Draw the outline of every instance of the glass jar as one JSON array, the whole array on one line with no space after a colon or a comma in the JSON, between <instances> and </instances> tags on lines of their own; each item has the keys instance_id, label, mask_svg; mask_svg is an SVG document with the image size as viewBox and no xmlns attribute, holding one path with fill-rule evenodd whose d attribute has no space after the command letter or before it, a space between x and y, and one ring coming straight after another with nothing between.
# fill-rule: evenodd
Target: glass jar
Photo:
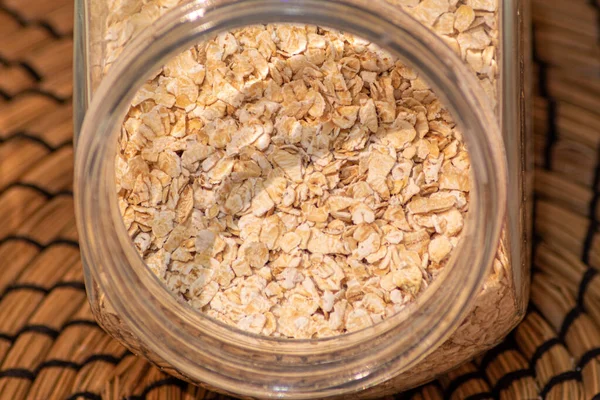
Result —
<instances>
[{"instance_id":1,"label":"glass jar","mask_svg":"<svg viewBox=\"0 0 600 400\"><path fill-rule=\"evenodd\" d=\"M423 23L427 18L416 21L393 0L310 0L282 2L278 0L150 1L111 2L102 0L77 0L76 5L75 64L75 110L76 154L75 177L76 209L88 297L95 316L104 329L138 355L144 356L170 374L221 392L253 398L372 398L412 388L458 365L498 343L516 325L525 312L528 295L529 260L530 176L527 101L528 48L525 0L500 0L497 46L500 76L495 87L483 85L450 46ZM468 216L459 245L441 274L417 300L395 315L359 332L322 339L296 340L273 338L246 333L210 318L177 301L142 261L125 229L117 202L114 161L122 121L136 92L168 59L224 30L258 23L309 23L349 32L379 45L419 72L450 110L465 139L471 160L472 187ZM434 3L426 0L407 3Z\"/></svg>"}]
</instances>

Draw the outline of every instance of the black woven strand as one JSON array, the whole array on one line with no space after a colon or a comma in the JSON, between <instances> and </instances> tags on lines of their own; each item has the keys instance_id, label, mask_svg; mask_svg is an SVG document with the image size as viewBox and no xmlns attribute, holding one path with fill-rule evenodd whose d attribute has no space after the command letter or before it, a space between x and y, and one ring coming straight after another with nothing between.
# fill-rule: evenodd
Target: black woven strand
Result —
<instances>
[{"instance_id":1,"label":"black woven strand","mask_svg":"<svg viewBox=\"0 0 600 400\"><path fill-rule=\"evenodd\" d=\"M79 368L79 364L75 362L67 360L52 359L42 362L44 363L40 364L34 373L36 377L40 371L45 369L56 368L76 370L80 369Z\"/></svg>"},{"instance_id":2,"label":"black woven strand","mask_svg":"<svg viewBox=\"0 0 600 400\"><path fill-rule=\"evenodd\" d=\"M17 340L22 334L29 333L35 333L50 337L53 340L57 338L60 333L59 331L51 327L45 325L37 324L32 325L26 325L15 334L11 335L0 331L0 338L7 341L13 342Z\"/></svg>"},{"instance_id":3,"label":"black woven strand","mask_svg":"<svg viewBox=\"0 0 600 400\"><path fill-rule=\"evenodd\" d=\"M96 328L100 328L99 326L95 320L81 319L74 319L72 320L67 322L62 328L63 330L72 327L83 327L81 326Z\"/></svg>"},{"instance_id":4,"label":"black woven strand","mask_svg":"<svg viewBox=\"0 0 600 400\"><path fill-rule=\"evenodd\" d=\"M6 287L3 293L0 293L0 300L12 292L21 291L26 291L37 292L43 294L47 294L49 290L46 288L36 284L22 283L16 283L10 285Z\"/></svg>"},{"instance_id":5,"label":"black woven strand","mask_svg":"<svg viewBox=\"0 0 600 400\"><path fill-rule=\"evenodd\" d=\"M599 193L595 193L592 199L590 206L589 217L590 223L587 230L582 249L581 260L584 264L589 265L589 260L593 243L594 237L597 231L598 224L595 217L596 213L597 204L598 204Z\"/></svg>"},{"instance_id":6,"label":"black woven strand","mask_svg":"<svg viewBox=\"0 0 600 400\"><path fill-rule=\"evenodd\" d=\"M489 350L483 357L479 365L479 366L482 371L486 371L489 365L501 354L508 351L517 349L513 338L514 337L510 336L497 346Z\"/></svg>"},{"instance_id":7,"label":"black woven strand","mask_svg":"<svg viewBox=\"0 0 600 400\"><path fill-rule=\"evenodd\" d=\"M596 158L597 164L595 168L592 186L593 196L590 202L588 212L588 218L590 221L582 250L581 259L584 264L589 265L589 260L594 237L598 227L596 215L597 213L598 204L600 197L600 193L598 189L600 185L600 147L596 152Z\"/></svg>"},{"instance_id":8,"label":"black woven strand","mask_svg":"<svg viewBox=\"0 0 600 400\"><path fill-rule=\"evenodd\" d=\"M541 345L537 347L532 356L530 360L530 366L531 370L535 373L537 363L542 357L545 354L557 345L562 345L561 341L556 337L545 341Z\"/></svg>"},{"instance_id":9,"label":"black woven strand","mask_svg":"<svg viewBox=\"0 0 600 400\"><path fill-rule=\"evenodd\" d=\"M127 400L145 400L150 392L164 386L174 386L184 390L187 385L187 383L176 378L172 377L167 377L169 378L162 379L151 384L145 387L143 391L140 395L135 395L126 397Z\"/></svg>"},{"instance_id":10,"label":"black woven strand","mask_svg":"<svg viewBox=\"0 0 600 400\"><path fill-rule=\"evenodd\" d=\"M8 142L12 140L23 139L36 142L43 146L51 152L61 149L64 147L73 145L73 140L69 139L57 145L53 145L47 142L43 139L37 136L30 132L24 131L17 131L5 137L0 137L0 144Z\"/></svg>"},{"instance_id":11,"label":"black woven strand","mask_svg":"<svg viewBox=\"0 0 600 400\"><path fill-rule=\"evenodd\" d=\"M2 239L0 239L0 246L5 243L8 243L12 241L19 241L27 243L37 248L37 250L42 250L44 246L37 241L31 238L25 236L17 235L12 235L6 237Z\"/></svg>"},{"instance_id":12,"label":"black woven strand","mask_svg":"<svg viewBox=\"0 0 600 400\"><path fill-rule=\"evenodd\" d=\"M21 235L10 235L0 239L0 246L6 243L14 241L23 241L33 245L37 247L41 251L47 250L49 248L58 245L67 245L79 249L79 243L73 240L60 238L52 240L46 244L43 244L33 238Z\"/></svg>"},{"instance_id":13,"label":"black woven strand","mask_svg":"<svg viewBox=\"0 0 600 400\"><path fill-rule=\"evenodd\" d=\"M581 356L579 362L577 363L576 370L579 371L583 370L587 365L588 364L595 359L600 356L600 347L598 347L589 350Z\"/></svg>"},{"instance_id":14,"label":"black woven strand","mask_svg":"<svg viewBox=\"0 0 600 400\"><path fill-rule=\"evenodd\" d=\"M496 383L493 388L492 393L495 398L500 398L500 393L511 385L515 382L522 379L529 377L533 377L532 371L528 368L525 368L509 372L500 378Z\"/></svg>"},{"instance_id":15,"label":"black woven strand","mask_svg":"<svg viewBox=\"0 0 600 400\"><path fill-rule=\"evenodd\" d=\"M556 100L547 95L546 99L547 103L547 130L546 145L544 151L544 165L545 169L551 171L553 166L553 152L554 146L557 140L557 127L556 123L557 117L557 107ZM544 71L539 73L545 77L547 74L547 66L541 67L540 63L540 68ZM545 81L548 78L544 78Z\"/></svg>"},{"instance_id":16,"label":"black woven strand","mask_svg":"<svg viewBox=\"0 0 600 400\"><path fill-rule=\"evenodd\" d=\"M27 369L19 368L13 368L0 371L0 378L7 378L22 379L32 381L35 379L35 374Z\"/></svg>"},{"instance_id":17,"label":"black woven strand","mask_svg":"<svg viewBox=\"0 0 600 400\"><path fill-rule=\"evenodd\" d=\"M49 360L42 363L33 371L25 368L12 368L0 371L0 378L15 378L33 381L37 378L41 371L51 368L58 368L69 369L77 371L90 364L98 362L107 363L113 365L118 365L123 359L132 354L128 351L126 351L120 356L114 356L111 354L93 354L81 363L77 363L72 361L55 359Z\"/></svg>"},{"instance_id":18,"label":"black woven strand","mask_svg":"<svg viewBox=\"0 0 600 400\"><path fill-rule=\"evenodd\" d=\"M572 310L568 312L565 316L559 332L558 337L563 343L567 333L571 326L574 322L580 315L583 311L576 305Z\"/></svg>"},{"instance_id":19,"label":"black woven strand","mask_svg":"<svg viewBox=\"0 0 600 400\"><path fill-rule=\"evenodd\" d=\"M71 35L63 35L56 31L51 25L44 21L31 21L27 20L21 16L18 12L12 9L1 3L0 4L0 10L8 14L13 18L23 27L37 26L41 27L47 31L53 38L58 39L65 37L69 37Z\"/></svg>"},{"instance_id":20,"label":"black woven strand","mask_svg":"<svg viewBox=\"0 0 600 400\"><path fill-rule=\"evenodd\" d=\"M86 391L80 391L82 392L77 392L68 397L67 400L79 400L83 399L92 400L102 400L102 397L98 394L92 392Z\"/></svg>"},{"instance_id":21,"label":"black woven strand","mask_svg":"<svg viewBox=\"0 0 600 400\"><path fill-rule=\"evenodd\" d=\"M15 64L18 65L22 68L37 82L41 82L43 79L42 75L33 67L28 63L24 61L19 61L19 62ZM11 65L10 61L6 64Z\"/></svg>"},{"instance_id":22,"label":"black woven strand","mask_svg":"<svg viewBox=\"0 0 600 400\"><path fill-rule=\"evenodd\" d=\"M12 292L19 291L32 291L40 293L45 295L57 289L66 288L70 288L82 291L86 290L83 282L79 281L59 281L49 288L44 287L40 285L27 283L18 283L8 286L0 295L0 301L7 295Z\"/></svg>"},{"instance_id":23,"label":"black woven strand","mask_svg":"<svg viewBox=\"0 0 600 400\"><path fill-rule=\"evenodd\" d=\"M465 400L493 400L494 398L492 393L488 392L481 392L483 393L479 393L468 396L463 399Z\"/></svg>"},{"instance_id":24,"label":"black woven strand","mask_svg":"<svg viewBox=\"0 0 600 400\"><path fill-rule=\"evenodd\" d=\"M543 314L544 315L538 307L531 301L528 304L527 310L527 314L535 313L539 315L539 316L543 318Z\"/></svg>"},{"instance_id":25,"label":"black woven strand","mask_svg":"<svg viewBox=\"0 0 600 400\"><path fill-rule=\"evenodd\" d=\"M48 326L40 324L31 324L24 327L15 335L15 339L20 336L26 333L34 333L46 336L53 340L57 338L60 332L58 330Z\"/></svg>"},{"instance_id":26,"label":"black woven strand","mask_svg":"<svg viewBox=\"0 0 600 400\"><path fill-rule=\"evenodd\" d=\"M33 373L36 377L42 370L50 368L66 368L78 371L87 365L98 362L114 365L118 365L122 361L125 356L130 354L127 352L120 356L115 356L111 354L93 354L80 363L72 362L74 361L54 359L45 361L37 367Z\"/></svg>"},{"instance_id":27,"label":"black woven strand","mask_svg":"<svg viewBox=\"0 0 600 400\"><path fill-rule=\"evenodd\" d=\"M597 27L600 27L600 5L597 0L588 0L588 3L594 8L596 13ZM600 46L600 29L598 29L598 32L597 42Z\"/></svg>"},{"instance_id":28,"label":"black woven strand","mask_svg":"<svg viewBox=\"0 0 600 400\"><path fill-rule=\"evenodd\" d=\"M84 282L80 281L61 281L63 282L59 282L53 286L51 290L61 289L65 288L69 288L74 289L80 291L85 291L85 286Z\"/></svg>"},{"instance_id":29,"label":"black woven strand","mask_svg":"<svg viewBox=\"0 0 600 400\"><path fill-rule=\"evenodd\" d=\"M556 386L565 382L575 380L573 381L577 381L581 378L579 372L575 371L567 371L560 374L553 376L545 385L540 392L540 398L545 399L548 393Z\"/></svg>"},{"instance_id":30,"label":"black woven strand","mask_svg":"<svg viewBox=\"0 0 600 400\"><path fill-rule=\"evenodd\" d=\"M7 101L12 101L24 95L31 94L37 94L41 96L46 97L60 104L64 104L69 101L70 97L61 97L51 92L38 87L34 87L30 88L27 88L19 92L14 94L10 94L5 91L0 89L0 97Z\"/></svg>"},{"instance_id":31,"label":"black woven strand","mask_svg":"<svg viewBox=\"0 0 600 400\"><path fill-rule=\"evenodd\" d=\"M33 190L44 196L48 199L52 199L56 197L65 196L73 196L73 192L70 190L63 190L55 192L51 192L48 190L38 185L33 183L23 182L13 182L7 186L0 192L0 196L12 189L17 188L24 188ZM31 139L41 143L45 143L44 142L35 138L36 139Z\"/></svg>"},{"instance_id":32,"label":"black woven strand","mask_svg":"<svg viewBox=\"0 0 600 400\"><path fill-rule=\"evenodd\" d=\"M453 394L464 384L470 381L482 379L482 374L478 371L471 371L473 372L466 373L453 379L448 386L444 392L444 399L450 400Z\"/></svg>"},{"instance_id":33,"label":"black woven strand","mask_svg":"<svg viewBox=\"0 0 600 400\"><path fill-rule=\"evenodd\" d=\"M594 278L599 272L595 269L590 267L583 275L579 285L577 303L581 309L585 310L585 296L589 285Z\"/></svg>"},{"instance_id":34,"label":"black woven strand","mask_svg":"<svg viewBox=\"0 0 600 400\"><path fill-rule=\"evenodd\" d=\"M49 151L52 152L55 150L55 147L51 145L42 139L38 137L28 133L22 132L17 132L13 134L4 138L0 138L0 144L9 142L13 140L17 140L21 139L29 141L34 142L41 145Z\"/></svg>"}]
</instances>

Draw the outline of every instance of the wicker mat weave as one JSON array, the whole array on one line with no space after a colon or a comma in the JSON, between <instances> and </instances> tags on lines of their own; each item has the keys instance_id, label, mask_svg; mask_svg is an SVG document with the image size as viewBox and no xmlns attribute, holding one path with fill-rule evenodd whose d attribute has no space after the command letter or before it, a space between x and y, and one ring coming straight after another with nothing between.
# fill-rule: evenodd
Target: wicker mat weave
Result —
<instances>
[{"instance_id":1,"label":"wicker mat weave","mask_svg":"<svg viewBox=\"0 0 600 400\"><path fill-rule=\"evenodd\" d=\"M225 399L172 378L130 353L104 333L94 321L86 301L73 212L72 183L73 148L71 119L73 0L0 0L0 399ZM536 399L600 399L600 275L599 194L600 186L600 4L584 0L533 0L536 60L535 118L536 204L535 232L537 237L530 311L522 323L499 347L430 384L394 398L431 400Z\"/></svg>"}]
</instances>

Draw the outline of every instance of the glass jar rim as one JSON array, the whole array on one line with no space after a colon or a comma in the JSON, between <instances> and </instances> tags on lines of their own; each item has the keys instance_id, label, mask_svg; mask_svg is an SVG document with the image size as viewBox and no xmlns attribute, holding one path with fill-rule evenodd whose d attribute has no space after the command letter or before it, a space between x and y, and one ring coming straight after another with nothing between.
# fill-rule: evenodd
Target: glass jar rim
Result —
<instances>
[{"instance_id":1,"label":"glass jar rim","mask_svg":"<svg viewBox=\"0 0 600 400\"><path fill-rule=\"evenodd\" d=\"M457 56L432 32L404 12L382 1L362 0L312 0L283 2L278 0L196 0L178 6L131 42L98 88L84 121L77 149L75 186L78 223L85 263L114 308L149 349L166 359L175 360L172 366L182 374L238 394L265 397L305 398L318 395L323 397L373 386L414 365L445 340L462 321L494 258L505 208L506 164L498 123L477 80ZM259 23L282 22L307 23L330 27L350 32L373 42L414 65L449 107L467 142L473 165L473 178L476 188L471 201L465 236L456 253L469 256L459 260L455 253L451 269L463 278L462 286L453 288L443 302L440 298L441 278L434 281L435 290L426 291L413 306L363 331L325 339L289 340L262 337L243 332L202 315L177 302L174 297L155 295L165 290L144 264L127 235L117 205L113 163L119 126L133 96L153 70L160 68L167 59L221 31ZM436 326L427 326L433 313L439 316ZM138 287L149 288L148 292L132 293ZM401 337L409 331L411 338Z\"/></svg>"}]
</instances>

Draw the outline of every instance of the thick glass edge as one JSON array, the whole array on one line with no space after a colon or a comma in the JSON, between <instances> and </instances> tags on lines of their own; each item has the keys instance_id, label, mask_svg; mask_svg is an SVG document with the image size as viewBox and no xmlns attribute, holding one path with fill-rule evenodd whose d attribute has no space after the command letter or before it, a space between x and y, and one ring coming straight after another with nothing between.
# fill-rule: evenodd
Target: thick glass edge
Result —
<instances>
[{"instance_id":1,"label":"thick glass edge","mask_svg":"<svg viewBox=\"0 0 600 400\"><path fill-rule=\"evenodd\" d=\"M532 219L533 165L531 145L532 141L531 98L531 51L530 0L502 0L501 4L500 17L501 37L501 80L499 88L501 94L500 103L500 123L506 149L508 165L507 237L510 261L513 274L512 278L516 297L515 304L519 319L525 315L529 293L529 289L532 237Z\"/></svg>"},{"instance_id":2,"label":"thick glass edge","mask_svg":"<svg viewBox=\"0 0 600 400\"><path fill-rule=\"evenodd\" d=\"M87 9L85 0L75 0L74 5L74 34L73 57L73 101L74 105L73 116L74 138L76 148L76 146L90 98L89 88L91 87L88 71L89 67L88 62L88 44L89 42L87 18Z\"/></svg>"}]
</instances>

